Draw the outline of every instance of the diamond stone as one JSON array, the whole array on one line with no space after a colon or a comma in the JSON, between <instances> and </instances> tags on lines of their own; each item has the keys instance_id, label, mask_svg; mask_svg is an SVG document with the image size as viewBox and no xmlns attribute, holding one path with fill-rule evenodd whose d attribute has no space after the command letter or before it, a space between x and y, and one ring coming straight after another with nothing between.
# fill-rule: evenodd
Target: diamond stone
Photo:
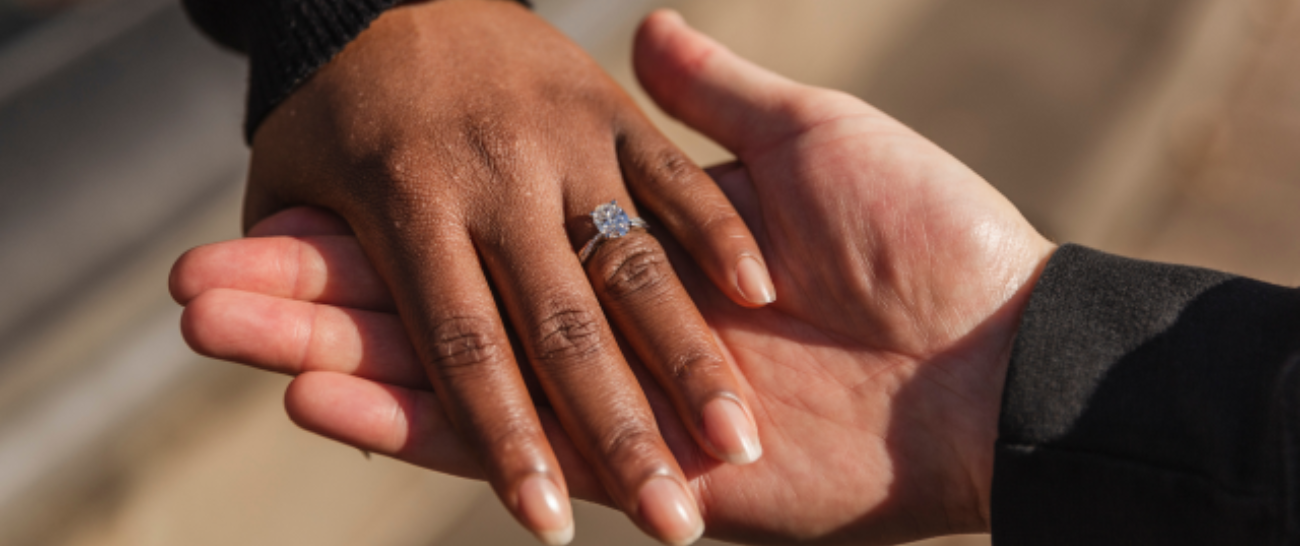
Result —
<instances>
[{"instance_id":1,"label":"diamond stone","mask_svg":"<svg viewBox=\"0 0 1300 546\"><path fill-rule=\"evenodd\" d=\"M600 205L590 214L596 227L603 237L611 239L625 236L629 231L631 222L625 211L618 206L614 200L609 203Z\"/></svg>"}]
</instances>

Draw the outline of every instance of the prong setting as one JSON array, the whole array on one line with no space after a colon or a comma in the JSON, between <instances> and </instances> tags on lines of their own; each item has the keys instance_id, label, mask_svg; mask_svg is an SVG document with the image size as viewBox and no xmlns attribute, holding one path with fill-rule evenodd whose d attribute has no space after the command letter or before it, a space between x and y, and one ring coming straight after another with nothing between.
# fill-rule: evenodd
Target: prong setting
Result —
<instances>
[{"instance_id":1,"label":"prong setting","mask_svg":"<svg viewBox=\"0 0 1300 546\"><path fill-rule=\"evenodd\" d=\"M579 252L580 263L585 263L604 240L620 238L627 235L633 228L648 229L648 225L642 219L629 217L625 210L618 206L616 200L596 206L598 207L589 214L598 232Z\"/></svg>"}]
</instances>

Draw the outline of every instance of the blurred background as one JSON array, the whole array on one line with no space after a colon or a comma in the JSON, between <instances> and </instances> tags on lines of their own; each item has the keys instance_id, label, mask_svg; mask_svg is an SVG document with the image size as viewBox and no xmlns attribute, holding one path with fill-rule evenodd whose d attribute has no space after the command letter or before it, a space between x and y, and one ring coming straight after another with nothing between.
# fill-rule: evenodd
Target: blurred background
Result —
<instances>
[{"instance_id":1,"label":"blurred background","mask_svg":"<svg viewBox=\"0 0 1300 546\"><path fill-rule=\"evenodd\" d=\"M483 486L363 454L295 429L281 410L282 378L194 356L177 333L180 311L165 292L168 266L186 248L235 236L247 152L240 137L244 60L218 50L190 27L176 0L0 0L0 545L157 546L256 545L533 545ZM640 16L658 6L676 7L690 22L758 63L801 81L846 90L875 104L953 152L1010 197L1039 229L1056 240L1079 242L1119 254L1220 268L1294 286L1300 279L1300 0L536 0L537 11L582 44L629 89L637 89L629 67L630 37ZM651 544L617 513L579 502L577 544ZM666 118L634 91L669 135L702 164L727 160L726 152ZM988 544L985 537L953 537L925 543L948 546Z\"/></svg>"}]
</instances>

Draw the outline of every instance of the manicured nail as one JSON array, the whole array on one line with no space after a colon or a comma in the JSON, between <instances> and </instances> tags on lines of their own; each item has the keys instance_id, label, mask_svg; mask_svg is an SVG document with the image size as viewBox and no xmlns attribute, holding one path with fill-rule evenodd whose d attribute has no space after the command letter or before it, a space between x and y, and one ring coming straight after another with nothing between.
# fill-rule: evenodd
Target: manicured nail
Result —
<instances>
[{"instance_id":1,"label":"manicured nail","mask_svg":"<svg viewBox=\"0 0 1300 546\"><path fill-rule=\"evenodd\" d=\"M704 531L704 526L695 504L685 490L674 480L664 477L651 478L641 489L638 498L639 511L651 528L657 530L661 538L664 542L673 546L685 546L693 543L701 537Z\"/></svg>"},{"instance_id":2,"label":"manicured nail","mask_svg":"<svg viewBox=\"0 0 1300 546\"><path fill-rule=\"evenodd\" d=\"M742 465L754 462L762 456L762 450L755 425L741 406L734 400L723 397L708 402L703 409L702 420L706 437L718 454L728 463Z\"/></svg>"},{"instance_id":3,"label":"manicured nail","mask_svg":"<svg viewBox=\"0 0 1300 546\"><path fill-rule=\"evenodd\" d=\"M774 302L776 298L774 287L771 279L765 267L756 259L750 256L744 256L737 266L737 285L742 295L747 301L759 305L765 305Z\"/></svg>"},{"instance_id":4,"label":"manicured nail","mask_svg":"<svg viewBox=\"0 0 1300 546\"><path fill-rule=\"evenodd\" d=\"M574 526L570 504L566 502L557 486L547 477L539 475L527 478L520 486L518 494L521 514L526 524L543 543L549 546L562 546L571 542L574 536Z\"/></svg>"}]
</instances>

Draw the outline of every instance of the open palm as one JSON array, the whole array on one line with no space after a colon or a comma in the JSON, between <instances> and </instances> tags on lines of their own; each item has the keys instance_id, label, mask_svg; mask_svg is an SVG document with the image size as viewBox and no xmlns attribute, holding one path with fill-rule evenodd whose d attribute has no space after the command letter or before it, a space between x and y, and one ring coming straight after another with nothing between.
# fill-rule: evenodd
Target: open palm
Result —
<instances>
[{"instance_id":1,"label":"open palm","mask_svg":"<svg viewBox=\"0 0 1300 546\"><path fill-rule=\"evenodd\" d=\"M806 538L823 542L895 543L939 534L987 530L993 444L1005 365L1024 300L1052 246L1034 231L1005 199L965 166L894 120L848 95L797 85L749 64L691 30L672 14L652 14L637 37L637 68L643 84L664 109L733 150L740 162L710 170L758 237L777 287L778 301L763 310L736 306L668 241L677 270L742 377L760 432L765 455L754 464L724 465L697 448L655 382L641 374L664 435L693 485L711 536L759 542ZM297 236L228 242L193 251L177 264L172 289L187 307L186 337L199 352L289 373L301 373L286 396L289 413L303 426L342 441L446 472L475 476L478 468L441 413L384 287L343 225L317 211L298 209L271 218L255 234ZM601 501L601 487L555 421L541 412L574 495Z\"/></svg>"},{"instance_id":2,"label":"open palm","mask_svg":"<svg viewBox=\"0 0 1300 546\"><path fill-rule=\"evenodd\" d=\"M713 531L750 540L785 536L857 538L865 542L891 543L933 534L987 529L987 501L992 469L992 451L1005 364L1030 281L1052 248L998 192L954 158L901 124L849 95L797 85L749 64L689 30L670 14L650 18L638 38L637 73L652 96L669 112L735 152L740 163L711 170L759 239L777 285L778 301L765 310L745 310L728 303L692 271L690 290L749 385L766 450L755 466L711 468L699 478L702 501Z\"/></svg>"}]
</instances>

